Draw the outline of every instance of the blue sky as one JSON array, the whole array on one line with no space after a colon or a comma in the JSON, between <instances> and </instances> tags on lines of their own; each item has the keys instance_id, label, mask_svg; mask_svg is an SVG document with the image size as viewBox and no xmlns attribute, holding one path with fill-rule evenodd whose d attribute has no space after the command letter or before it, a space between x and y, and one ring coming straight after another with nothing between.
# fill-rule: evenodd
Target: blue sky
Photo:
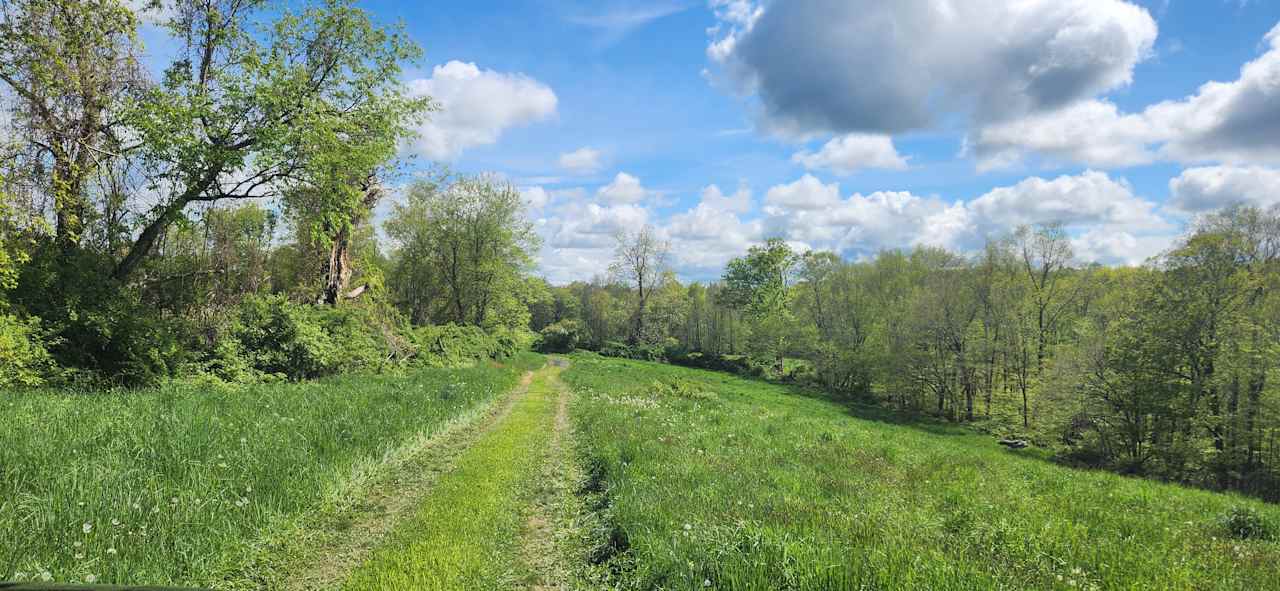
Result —
<instances>
[{"instance_id":1,"label":"blue sky","mask_svg":"<svg viewBox=\"0 0 1280 591\"><path fill-rule=\"evenodd\" d=\"M1280 35L1280 4L1261 0L1034 0L1025 2L824 0L488 1L417 4L371 0L361 4L387 23L401 19L427 56L408 76L411 88L440 98L443 107L412 149L422 168L435 159L463 171L500 173L524 190L544 241L540 271L555 282L590 277L608 267L614 232L651 224L673 243L673 264L684 278L714 278L723 262L764 237L781 236L803 248L832 249L854 259L884 249L931 243L964 251L1021 223L1067 222L1079 259L1133 265L1164 249L1194 215L1237 201L1269 206L1280 198Z\"/></svg>"}]
</instances>

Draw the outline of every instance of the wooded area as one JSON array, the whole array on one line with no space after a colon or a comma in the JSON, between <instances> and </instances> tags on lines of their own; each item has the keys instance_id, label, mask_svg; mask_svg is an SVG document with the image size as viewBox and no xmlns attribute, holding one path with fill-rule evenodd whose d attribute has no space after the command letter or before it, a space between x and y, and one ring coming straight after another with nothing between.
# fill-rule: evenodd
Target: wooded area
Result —
<instances>
[{"instance_id":1,"label":"wooded area","mask_svg":"<svg viewBox=\"0 0 1280 591\"><path fill-rule=\"evenodd\" d=\"M1276 386L1280 355L1280 212L1240 207L1205 216L1173 249L1137 268L1075 265L1069 238L1061 226L1024 227L989 242L981 253L961 254L934 248L884 252L870 260L848 261L828 252L796 252L782 240L771 240L730 262L720 282L684 285L661 267L662 256L650 257L642 297L640 273L628 272L551 289L551 296L533 306L533 326L555 343L577 342L608 354L661 360L807 382L854 399L886 404L904 412L969 423L1005 436L1025 437L1057 451L1063 461L1217 488L1238 489L1276 500L1280 485L1280 389ZM617 261L623 270L636 269L635 238L624 238Z\"/></svg>"}]
</instances>

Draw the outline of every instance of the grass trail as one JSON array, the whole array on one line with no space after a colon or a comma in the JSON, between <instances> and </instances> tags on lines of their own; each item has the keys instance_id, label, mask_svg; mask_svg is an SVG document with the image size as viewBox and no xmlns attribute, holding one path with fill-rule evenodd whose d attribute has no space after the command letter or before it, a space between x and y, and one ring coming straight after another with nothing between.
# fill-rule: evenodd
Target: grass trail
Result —
<instances>
[{"instance_id":1,"label":"grass trail","mask_svg":"<svg viewBox=\"0 0 1280 591\"><path fill-rule=\"evenodd\" d=\"M352 499L338 510L319 515L279 534L280 547L266 549L263 559L282 565L274 569L279 577L261 577L265 587L294 591L334 589L357 568L400 522L409 518L432 490L439 477L450 470L459 457L477 440L503 421L530 385L534 372L529 371L507 397L476 412L480 416L463 417L434 436L413 442L412 448L370 487L367 494Z\"/></svg>"},{"instance_id":2,"label":"grass trail","mask_svg":"<svg viewBox=\"0 0 1280 591\"><path fill-rule=\"evenodd\" d=\"M519 587L543 579L535 567L524 565L524 548L537 523L536 502L539 478L558 438L557 415L562 417L565 392L559 381L560 368L553 364L535 373L528 388L515 398L508 415L481 436L459 457L452 470L440 477L416 514L398 526L385 544L349 577L342 588L353 590L388 589L491 589Z\"/></svg>"}]
</instances>

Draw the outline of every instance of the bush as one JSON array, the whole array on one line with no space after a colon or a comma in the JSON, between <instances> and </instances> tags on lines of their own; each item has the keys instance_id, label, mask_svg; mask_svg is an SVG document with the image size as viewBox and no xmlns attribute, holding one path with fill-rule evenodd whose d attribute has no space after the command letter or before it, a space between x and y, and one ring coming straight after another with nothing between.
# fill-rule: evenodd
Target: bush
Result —
<instances>
[{"instance_id":1,"label":"bush","mask_svg":"<svg viewBox=\"0 0 1280 591\"><path fill-rule=\"evenodd\" d=\"M535 348L540 352L547 353L570 353L576 350L583 337L583 328L580 322L572 319L568 319L546 326L540 331Z\"/></svg>"},{"instance_id":2,"label":"bush","mask_svg":"<svg viewBox=\"0 0 1280 591\"><path fill-rule=\"evenodd\" d=\"M10 293L10 304L23 315L40 318L48 351L59 366L79 370L86 376L131 386L152 384L174 375L176 369L190 358L190 351L182 346L180 337L184 332L181 320L158 313L155 307L143 301L138 291L102 278L108 276L113 262L107 256L80 250L65 252L51 243L42 243L20 273L17 288Z\"/></svg>"},{"instance_id":3,"label":"bush","mask_svg":"<svg viewBox=\"0 0 1280 591\"><path fill-rule=\"evenodd\" d=\"M231 328L229 336L236 341L237 346L226 346L223 352L242 355L247 364L256 372L279 375L294 380L319 377L336 372L337 358L340 352L336 343L325 330L323 324L311 307L292 303L283 295L250 296L240 303L237 317Z\"/></svg>"},{"instance_id":4,"label":"bush","mask_svg":"<svg viewBox=\"0 0 1280 591\"><path fill-rule=\"evenodd\" d=\"M413 339L418 351L414 361L415 365L430 367L460 367L472 365L490 359L502 359L514 355L517 350L519 336L508 332L492 335L475 326L460 326L453 324L417 327L413 332Z\"/></svg>"},{"instance_id":5,"label":"bush","mask_svg":"<svg viewBox=\"0 0 1280 591\"><path fill-rule=\"evenodd\" d=\"M56 366L41 337L40 323L38 318L23 320L11 315L0 314L0 388L25 387L33 387L45 384L49 376L54 373Z\"/></svg>"},{"instance_id":6,"label":"bush","mask_svg":"<svg viewBox=\"0 0 1280 591\"><path fill-rule=\"evenodd\" d=\"M1272 537L1273 531L1262 515L1253 508L1241 506L1237 506L1232 508L1225 514L1219 518L1219 523L1227 532L1229 536L1240 539L1257 539L1266 540Z\"/></svg>"}]
</instances>

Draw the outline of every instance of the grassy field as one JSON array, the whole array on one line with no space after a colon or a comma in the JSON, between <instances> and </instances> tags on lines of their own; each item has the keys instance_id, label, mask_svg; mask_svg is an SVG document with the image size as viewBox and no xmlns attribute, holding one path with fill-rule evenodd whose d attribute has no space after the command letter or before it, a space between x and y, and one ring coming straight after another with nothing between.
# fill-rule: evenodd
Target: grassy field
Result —
<instances>
[{"instance_id":1,"label":"grassy field","mask_svg":"<svg viewBox=\"0 0 1280 591\"><path fill-rule=\"evenodd\" d=\"M368 562L355 571L343 587L352 591L413 589L418 590L491 589L516 589L522 576L520 539L527 525L526 511L534 479L539 473L549 447L559 392L555 386L559 369L549 366L535 375L525 395L458 460L451 472L441 478L415 516L402 525Z\"/></svg>"},{"instance_id":2,"label":"grassy field","mask_svg":"<svg viewBox=\"0 0 1280 591\"><path fill-rule=\"evenodd\" d=\"M0 579L244 587L242 568L258 540L352 494L400 444L433 432L477 409L513 387L524 372L542 364L541 356L526 354L507 364L452 370L425 370L405 376L351 376L309 383L220 388L187 385L131 392L77 394L52 392L0 393Z\"/></svg>"},{"instance_id":3,"label":"grassy field","mask_svg":"<svg viewBox=\"0 0 1280 591\"><path fill-rule=\"evenodd\" d=\"M992 439L941 426L895 424L884 417L775 385L678 367L610 359L583 354L563 376L578 394L572 406L577 452L587 474L583 505L590 511L583 554L595 558L583 586L656 589L1280 589L1280 542L1236 537L1222 520L1235 510L1259 517L1263 526L1280 533L1280 508L1237 497L1053 465L1031 455L1001 449Z\"/></svg>"}]
</instances>

